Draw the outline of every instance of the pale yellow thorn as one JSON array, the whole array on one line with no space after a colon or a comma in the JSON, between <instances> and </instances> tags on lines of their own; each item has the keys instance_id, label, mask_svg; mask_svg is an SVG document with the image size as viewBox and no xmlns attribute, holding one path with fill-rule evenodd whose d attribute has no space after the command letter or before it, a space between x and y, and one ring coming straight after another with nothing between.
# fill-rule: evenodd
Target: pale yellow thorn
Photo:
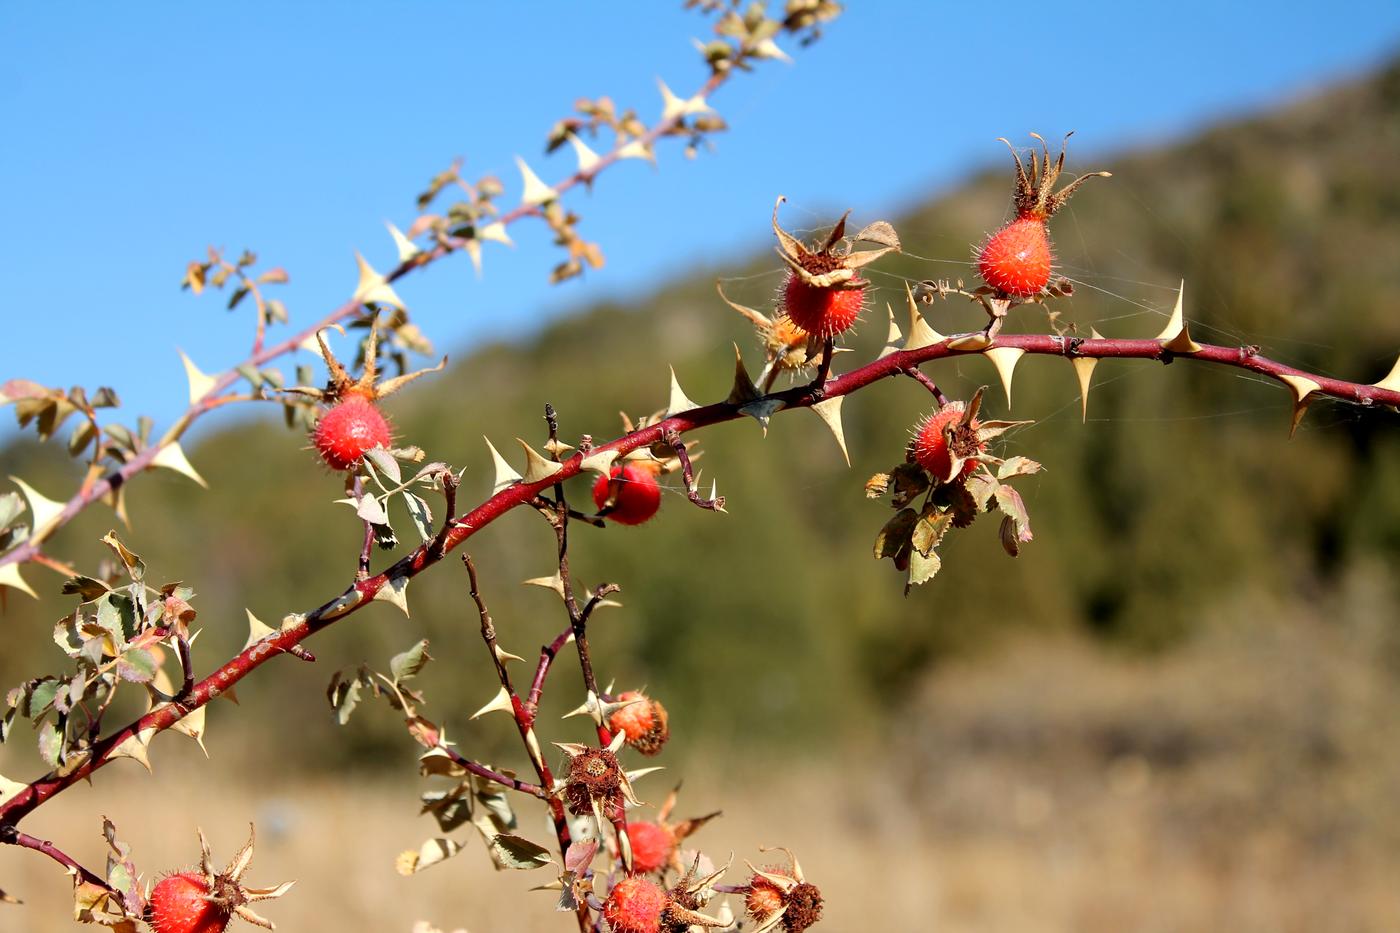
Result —
<instances>
[{"instance_id":1,"label":"pale yellow thorn","mask_svg":"<svg viewBox=\"0 0 1400 933\"><path fill-rule=\"evenodd\" d=\"M410 615L406 598L406 589L410 579L406 576L395 576L388 579L375 593L373 599L390 603L402 611L406 617Z\"/></svg>"},{"instance_id":2,"label":"pale yellow thorn","mask_svg":"<svg viewBox=\"0 0 1400 933\"><path fill-rule=\"evenodd\" d=\"M30 535L30 539L40 539L48 535L66 504L49 499L36 491L19 477L11 475L10 479L18 486L28 502L32 518Z\"/></svg>"},{"instance_id":3,"label":"pale yellow thorn","mask_svg":"<svg viewBox=\"0 0 1400 933\"><path fill-rule=\"evenodd\" d=\"M521 157L517 156L516 162L523 180L522 204L529 206L539 206L557 199L559 194L551 187L541 180Z\"/></svg>"},{"instance_id":4,"label":"pale yellow thorn","mask_svg":"<svg viewBox=\"0 0 1400 933\"><path fill-rule=\"evenodd\" d=\"M488 438L483 436L483 439L487 445L492 457L495 471L495 478L493 486L493 494L521 480L521 476L503 457Z\"/></svg>"},{"instance_id":5,"label":"pale yellow thorn","mask_svg":"<svg viewBox=\"0 0 1400 933\"><path fill-rule=\"evenodd\" d=\"M818 415L827 426L834 437L849 468L851 463L844 435L841 414L841 407L845 396L834 396L812 406L811 410Z\"/></svg>"},{"instance_id":6,"label":"pale yellow thorn","mask_svg":"<svg viewBox=\"0 0 1400 933\"><path fill-rule=\"evenodd\" d=\"M209 757L207 749L204 744L203 738L205 731L206 707L200 706L179 720L169 728L173 731L185 735L196 741L207 758Z\"/></svg>"},{"instance_id":7,"label":"pale yellow thorn","mask_svg":"<svg viewBox=\"0 0 1400 933\"><path fill-rule=\"evenodd\" d=\"M392 223L386 222L388 230L395 244L401 264L409 261L423 251L410 240Z\"/></svg>"},{"instance_id":8,"label":"pale yellow thorn","mask_svg":"<svg viewBox=\"0 0 1400 933\"><path fill-rule=\"evenodd\" d=\"M949 340L948 345L949 349L961 351L983 351L992 345L992 339L984 332L974 332Z\"/></svg>"},{"instance_id":9,"label":"pale yellow thorn","mask_svg":"<svg viewBox=\"0 0 1400 933\"><path fill-rule=\"evenodd\" d=\"M678 382L673 365L670 369L670 395L666 413L669 416L696 409L700 406L687 397Z\"/></svg>"},{"instance_id":10,"label":"pale yellow thorn","mask_svg":"<svg viewBox=\"0 0 1400 933\"><path fill-rule=\"evenodd\" d=\"M1081 411L1082 423L1087 423L1087 404L1093 371L1099 362L1098 358L1077 356L1070 358L1081 389ZM1091 327L1090 331L1091 339L1103 339L1102 335L1095 329Z\"/></svg>"},{"instance_id":11,"label":"pale yellow thorn","mask_svg":"<svg viewBox=\"0 0 1400 933\"><path fill-rule=\"evenodd\" d=\"M566 137L576 153L579 174L589 175L600 160L598 155L575 134L571 132Z\"/></svg>"},{"instance_id":12,"label":"pale yellow thorn","mask_svg":"<svg viewBox=\"0 0 1400 933\"><path fill-rule=\"evenodd\" d=\"M892 307L886 303L889 320L886 343L876 359L882 359L900 350L903 339L903 335L896 321Z\"/></svg>"},{"instance_id":13,"label":"pale yellow thorn","mask_svg":"<svg viewBox=\"0 0 1400 933\"><path fill-rule=\"evenodd\" d=\"M618 455L615 450L601 450L582 459L580 463L581 470L586 470L606 476L610 475L611 468Z\"/></svg>"},{"instance_id":14,"label":"pale yellow thorn","mask_svg":"<svg viewBox=\"0 0 1400 933\"><path fill-rule=\"evenodd\" d=\"M907 350L916 350L942 342L946 338L928 325L919 310L907 281L905 285L908 309L910 317L909 333L904 342L902 349Z\"/></svg>"},{"instance_id":15,"label":"pale yellow thorn","mask_svg":"<svg viewBox=\"0 0 1400 933\"><path fill-rule=\"evenodd\" d=\"M534 483L546 479L563 469L561 464L547 459L522 439L516 437L517 441L525 451L527 462L526 470L523 478L526 483Z\"/></svg>"},{"instance_id":16,"label":"pale yellow thorn","mask_svg":"<svg viewBox=\"0 0 1400 933\"><path fill-rule=\"evenodd\" d=\"M8 779L0 774L0 805L4 804L28 787L28 785Z\"/></svg>"},{"instance_id":17,"label":"pale yellow thorn","mask_svg":"<svg viewBox=\"0 0 1400 933\"><path fill-rule=\"evenodd\" d=\"M490 712L513 712L513 707L509 691L503 685L491 700L468 718L474 720Z\"/></svg>"},{"instance_id":18,"label":"pale yellow thorn","mask_svg":"<svg viewBox=\"0 0 1400 933\"><path fill-rule=\"evenodd\" d=\"M655 165L655 153L640 140L634 139L616 150L616 154L619 159L634 158L643 159Z\"/></svg>"},{"instance_id":19,"label":"pale yellow thorn","mask_svg":"<svg viewBox=\"0 0 1400 933\"><path fill-rule=\"evenodd\" d=\"M984 350L983 355L991 361L999 374L1005 393L1009 410L1012 405L1012 384L1015 367L1025 351L1018 347L1001 346Z\"/></svg>"},{"instance_id":20,"label":"pale yellow thorn","mask_svg":"<svg viewBox=\"0 0 1400 933\"><path fill-rule=\"evenodd\" d=\"M162 448L152 460L152 466L162 467L184 475L203 487L207 489L209 485L190 463L179 442L171 442Z\"/></svg>"},{"instance_id":21,"label":"pale yellow thorn","mask_svg":"<svg viewBox=\"0 0 1400 933\"><path fill-rule=\"evenodd\" d=\"M153 769L149 759L148 745L155 732L152 727L132 734L114 748L107 756L108 760L124 757L133 759L140 763L149 773L153 773Z\"/></svg>"},{"instance_id":22,"label":"pale yellow thorn","mask_svg":"<svg viewBox=\"0 0 1400 933\"><path fill-rule=\"evenodd\" d=\"M1391 391L1400 392L1400 358L1398 358L1388 375L1378 382L1372 385L1375 387Z\"/></svg>"},{"instance_id":23,"label":"pale yellow thorn","mask_svg":"<svg viewBox=\"0 0 1400 933\"><path fill-rule=\"evenodd\" d=\"M357 262L359 279L352 298L358 303L380 303L390 305L400 310L406 310L404 304L384 277L370 266L363 256L356 250L355 257Z\"/></svg>"},{"instance_id":24,"label":"pale yellow thorn","mask_svg":"<svg viewBox=\"0 0 1400 933\"><path fill-rule=\"evenodd\" d=\"M730 404L741 405L759 398L761 394L750 378L744 365L741 352L736 342L733 346L736 358L734 384L726 401Z\"/></svg>"},{"instance_id":25,"label":"pale yellow thorn","mask_svg":"<svg viewBox=\"0 0 1400 933\"><path fill-rule=\"evenodd\" d=\"M464 247L472 264L474 272L478 280L482 277L482 248L479 239L470 239L465 242Z\"/></svg>"},{"instance_id":26,"label":"pale yellow thorn","mask_svg":"<svg viewBox=\"0 0 1400 933\"><path fill-rule=\"evenodd\" d=\"M249 610L245 608L249 626L249 635L243 647L245 651L266 638L276 633L274 629L264 623Z\"/></svg>"},{"instance_id":27,"label":"pale yellow thorn","mask_svg":"<svg viewBox=\"0 0 1400 933\"><path fill-rule=\"evenodd\" d=\"M24 593L38 600L37 594L21 576L18 564L8 564L0 567L0 586L6 586ZM0 784L1 791L4 784Z\"/></svg>"},{"instance_id":28,"label":"pale yellow thorn","mask_svg":"<svg viewBox=\"0 0 1400 933\"><path fill-rule=\"evenodd\" d=\"M1162 342L1164 348L1176 353L1196 353L1202 347L1191 339L1184 319L1183 308L1184 280L1182 280L1172 314L1166 327L1156 339Z\"/></svg>"},{"instance_id":29,"label":"pale yellow thorn","mask_svg":"<svg viewBox=\"0 0 1400 933\"><path fill-rule=\"evenodd\" d=\"M509 246L514 245L506 230L505 225L498 221L486 225L478 230L477 235L478 239L485 241L494 241Z\"/></svg>"},{"instance_id":30,"label":"pale yellow thorn","mask_svg":"<svg viewBox=\"0 0 1400 933\"><path fill-rule=\"evenodd\" d=\"M204 373L197 367L183 350L178 350L179 354L182 360L186 373L189 387L189 400L191 405L196 404L208 394L216 383L216 379Z\"/></svg>"},{"instance_id":31,"label":"pale yellow thorn","mask_svg":"<svg viewBox=\"0 0 1400 933\"><path fill-rule=\"evenodd\" d=\"M1319 392L1321 387L1317 382L1304 376L1289 374L1284 374L1276 377L1289 387L1294 396L1294 406L1290 428L1290 438L1293 437L1299 424L1311 401L1313 394Z\"/></svg>"},{"instance_id":32,"label":"pale yellow thorn","mask_svg":"<svg viewBox=\"0 0 1400 933\"><path fill-rule=\"evenodd\" d=\"M703 97L698 95L684 100L676 96L664 82L658 78L657 83L663 99L663 108L662 121L668 121L689 115L707 112L711 109L705 102Z\"/></svg>"},{"instance_id":33,"label":"pale yellow thorn","mask_svg":"<svg viewBox=\"0 0 1400 933\"><path fill-rule=\"evenodd\" d=\"M562 599L566 598L563 582L560 573L556 571L552 576L533 578L522 581L522 585L535 586L552 590Z\"/></svg>"}]
</instances>

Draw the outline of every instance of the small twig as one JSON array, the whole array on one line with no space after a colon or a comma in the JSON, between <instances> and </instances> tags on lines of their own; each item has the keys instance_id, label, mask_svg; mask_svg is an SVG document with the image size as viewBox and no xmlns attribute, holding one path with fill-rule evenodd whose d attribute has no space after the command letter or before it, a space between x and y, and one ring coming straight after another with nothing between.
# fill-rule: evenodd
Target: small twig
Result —
<instances>
[{"instance_id":1,"label":"small twig","mask_svg":"<svg viewBox=\"0 0 1400 933\"><path fill-rule=\"evenodd\" d=\"M815 399L820 400L825 395L825 388L830 372L835 345L834 338L830 337L824 339L821 357L819 361L817 374L807 388Z\"/></svg>"},{"instance_id":2,"label":"small twig","mask_svg":"<svg viewBox=\"0 0 1400 933\"><path fill-rule=\"evenodd\" d=\"M463 756L440 741L434 748L442 751L455 763L471 773L509 788L544 800L551 798L541 785L523 781L510 777Z\"/></svg>"},{"instance_id":3,"label":"small twig","mask_svg":"<svg viewBox=\"0 0 1400 933\"><path fill-rule=\"evenodd\" d=\"M540 656L530 690L524 703L525 707L533 714L537 710L546 677L555 658L572 636L573 630L572 625L562 632L548 645L542 646Z\"/></svg>"},{"instance_id":4,"label":"small twig","mask_svg":"<svg viewBox=\"0 0 1400 933\"><path fill-rule=\"evenodd\" d=\"M100 876L86 868L48 841L40 839L22 832L11 824L0 824L0 844L10 844L40 852L61 865L68 871L87 883L95 885L112 894L121 903L125 903L122 893L113 888Z\"/></svg>"},{"instance_id":5,"label":"small twig","mask_svg":"<svg viewBox=\"0 0 1400 933\"><path fill-rule=\"evenodd\" d=\"M441 473L445 504L445 513L442 526L433 539L431 546L432 553L440 557L445 553L448 536L456 524L455 520L457 496L460 481L456 474L449 469ZM475 589L475 580L472 587Z\"/></svg>"},{"instance_id":6,"label":"small twig","mask_svg":"<svg viewBox=\"0 0 1400 933\"><path fill-rule=\"evenodd\" d=\"M194 686L194 676L190 645L188 639L182 634L176 634L176 641L177 653L183 676L182 685L175 698L177 702L183 700L189 696Z\"/></svg>"},{"instance_id":7,"label":"small twig","mask_svg":"<svg viewBox=\"0 0 1400 933\"><path fill-rule=\"evenodd\" d=\"M903 373L923 385L935 398L941 407L949 404L949 400L933 381L914 364L903 369Z\"/></svg>"},{"instance_id":8,"label":"small twig","mask_svg":"<svg viewBox=\"0 0 1400 933\"><path fill-rule=\"evenodd\" d=\"M724 511L725 498L721 496L707 498L699 493L692 463L684 442L677 431L669 430L663 436L664 441L671 446L681 466L687 497L696 506L713 511Z\"/></svg>"},{"instance_id":9,"label":"small twig","mask_svg":"<svg viewBox=\"0 0 1400 933\"><path fill-rule=\"evenodd\" d=\"M357 584L369 578L369 570L374 540L374 528L371 522L364 520L365 531L362 549L359 557L355 580ZM357 474L353 480L353 495L358 503L363 494L363 484L361 479Z\"/></svg>"}]
</instances>

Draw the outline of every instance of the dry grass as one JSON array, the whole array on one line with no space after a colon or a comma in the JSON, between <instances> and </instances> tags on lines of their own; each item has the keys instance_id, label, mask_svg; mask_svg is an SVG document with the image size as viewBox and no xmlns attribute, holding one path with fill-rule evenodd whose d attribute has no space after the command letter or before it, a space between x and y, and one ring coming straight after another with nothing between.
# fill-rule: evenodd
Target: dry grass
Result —
<instances>
[{"instance_id":1,"label":"dry grass","mask_svg":"<svg viewBox=\"0 0 1400 933\"><path fill-rule=\"evenodd\" d=\"M835 931L1363 931L1400 929L1395 880L1400 869L1400 695L1386 623L1366 620L1271 621L1221 628L1182 651L1153 662L1111 657L1073 642L1036 643L942 670L919 698L903 743L884 752L885 772L876 780L851 749L802 766L795 777L752 765L688 777L681 816L722 800L727 816L702 831L709 851L758 859L757 843L790 844L829 898L823 929ZM99 862L98 814L114 817L145 867L180 865L193 855L196 820L224 853L239 845L249 816L257 820L261 838L252 880L299 879L298 890L268 911L285 931L356 930L406 933L418 918L479 933L572 930L571 920L551 913L551 895L525 892L544 875L496 875L478 850L408 880L393 874L393 856L430 833L427 821L412 815L414 786L320 780L279 784L225 783L172 740L153 781L125 766L103 775L98 791L80 787L38 813L29 830L83 843L77 854ZM0 852L0 885L29 901L0 911L0 929L67 930L64 880L46 860L12 850ZM660 797L665 777L644 779L643 796Z\"/></svg>"}]
</instances>

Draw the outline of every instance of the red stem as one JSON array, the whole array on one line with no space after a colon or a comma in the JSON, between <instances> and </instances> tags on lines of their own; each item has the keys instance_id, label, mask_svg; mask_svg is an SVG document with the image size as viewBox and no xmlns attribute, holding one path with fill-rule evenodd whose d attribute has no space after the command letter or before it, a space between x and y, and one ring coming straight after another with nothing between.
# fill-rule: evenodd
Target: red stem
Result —
<instances>
[{"instance_id":1,"label":"red stem","mask_svg":"<svg viewBox=\"0 0 1400 933\"><path fill-rule=\"evenodd\" d=\"M380 574L354 584L342 594L241 652L199 683L181 705L164 704L96 743L80 760L71 761L64 773L45 774L0 806L0 823L13 825L50 798L109 762L114 748L137 734L167 729L190 711L210 702L278 654L287 653L320 630L364 607L391 578L413 578L438 561L441 557L515 507L531 503L543 490L580 474L582 455L574 454L554 475L534 483L518 483L502 490L459 518L439 547L420 546ZM1312 374L1259 356L1251 348L1204 345L1195 354L1171 353L1155 340L1082 339L1047 335L1015 335L998 337L993 346L1022 348L1026 353L1069 357L1150 359L1166 362L1176 358L1200 360L1276 378L1293 375L1305 377L1320 386L1317 393L1368 407L1382 405L1400 409L1400 391ZM946 340L917 350L895 352L832 380L823 387L805 386L775 394L788 409L808 407L824 399L847 395L882 379L904 374L909 367L948 357L972 355L981 351L952 349ZM681 434L744 416L737 405L721 402L675 415L625 435L591 451L612 450L621 455L659 442L670 432Z\"/></svg>"}]
</instances>

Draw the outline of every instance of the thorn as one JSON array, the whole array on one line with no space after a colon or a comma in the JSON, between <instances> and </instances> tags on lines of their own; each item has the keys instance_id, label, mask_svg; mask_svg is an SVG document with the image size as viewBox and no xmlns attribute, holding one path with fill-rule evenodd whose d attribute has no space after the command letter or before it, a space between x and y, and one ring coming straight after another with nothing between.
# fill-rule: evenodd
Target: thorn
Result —
<instances>
[{"instance_id":1,"label":"thorn","mask_svg":"<svg viewBox=\"0 0 1400 933\"><path fill-rule=\"evenodd\" d=\"M64 504L51 500L39 493L19 477L12 475L8 478L19 487L28 503L32 518L30 534L31 539L44 537L64 509Z\"/></svg>"},{"instance_id":2,"label":"thorn","mask_svg":"<svg viewBox=\"0 0 1400 933\"><path fill-rule=\"evenodd\" d=\"M610 476L612 466L618 455L615 449L599 450L580 461L580 469L594 472L604 476Z\"/></svg>"},{"instance_id":3,"label":"thorn","mask_svg":"<svg viewBox=\"0 0 1400 933\"><path fill-rule=\"evenodd\" d=\"M670 385L670 396L666 412L668 417L700 407L685 395L678 382L673 365L670 369L671 380Z\"/></svg>"},{"instance_id":4,"label":"thorn","mask_svg":"<svg viewBox=\"0 0 1400 933\"><path fill-rule=\"evenodd\" d=\"M1012 404L1012 383L1015 367L1025 351L1015 347L993 347L983 351L983 355L991 361L999 374L1005 393L1009 410Z\"/></svg>"},{"instance_id":5,"label":"thorn","mask_svg":"<svg viewBox=\"0 0 1400 933\"><path fill-rule=\"evenodd\" d=\"M517 441L525 451L527 460L527 467L523 478L524 482L532 484L544 480L563 469L561 464L547 459L522 439L516 437Z\"/></svg>"},{"instance_id":6,"label":"thorn","mask_svg":"<svg viewBox=\"0 0 1400 933\"><path fill-rule=\"evenodd\" d=\"M523 180L522 204L531 207L539 206L557 199L559 194L539 178L522 158L517 155L516 162Z\"/></svg>"},{"instance_id":7,"label":"thorn","mask_svg":"<svg viewBox=\"0 0 1400 933\"><path fill-rule=\"evenodd\" d=\"M406 589L410 579L405 576L396 576L389 578L374 594L373 599L388 602L401 610L406 617L410 615L406 599Z\"/></svg>"},{"instance_id":8,"label":"thorn","mask_svg":"<svg viewBox=\"0 0 1400 933\"><path fill-rule=\"evenodd\" d=\"M837 395L811 406L811 410L821 418L833 435L842 453L848 467L852 466L845 440L841 416L841 407L845 397Z\"/></svg>"},{"instance_id":9,"label":"thorn","mask_svg":"<svg viewBox=\"0 0 1400 933\"><path fill-rule=\"evenodd\" d=\"M741 352L736 342L734 349L736 358L734 383L726 402L732 405L742 405L763 397L749 376L743 362Z\"/></svg>"},{"instance_id":10,"label":"thorn","mask_svg":"<svg viewBox=\"0 0 1400 933\"><path fill-rule=\"evenodd\" d=\"M389 304L402 312L407 309L384 277L372 268L357 250L355 255L359 271L359 279L353 299L361 304L374 303Z\"/></svg>"},{"instance_id":11,"label":"thorn","mask_svg":"<svg viewBox=\"0 0 1400 933\"><path fill-rule=\"evenodd\" d=\"M903 340L903 335L898 326L891 306L886 302L889 321L886 343L876 359L882 359L900 350L900 345Z\"/></svg>"},{"instance_id":12,"label":"thorn","mask_svg":"<svg viewBox=\"0 0 1400 933\"><path fill-rule=\"evenodd\" d=\"M190 405L195 405L211 391L216 381L214 377L204 373L197 367L183 350L178 350L187 375Z\"/></svg>"},{"instance_id":13,"label":"thorn","mask_svg":"<svg viewBox=\"0 0 1400 933\"><path fill-rule=\"evenodd\" d=\"M513 712L513 705L509 691L502 685L495 696L486 704L468 718L474 720L479 718L487 713L495 711L506 712Z\"/></svg>"},{"instance_id":14,"label":"thorn","mask_svg":"<svg viewBox=\"0 0 1400 933\"><path fill-rule=\"evenodd\" d=\"M578 173L586 176L591 174L599 161L599 156L575 134L571 132L566 137L575 151L578 164Z\"/></svg>"},{"instance_id":15,"label":"thorn","mask_svg":"<svg viewBox=\"0 0 1400 933\"><path fill-rule=\"evenodd\" d=\"M905 340L902 349L907 350L916 350L942 342L946 338L928 325L919 310L907 281L905 286L908 309L910 314L910 326L909 335Z\"/></svg>"},{"instance_id":16,"label":"thorn","mask_svg":"<svg viewBox=\"0 0 1400 933\"><path fill-rule=\"evenodd\" d=\"M169 469L188 477L207 490L209 485L190 463L179 442L171 442L160 450L152 461L152 465Z\"/></svg>"},{"instance_id":17,"label":"thorn","mask_svg":"<svg viewBox=\"0 0 1400 933\"><path fill-rule=\"evenodd\" d=\"M1290 439L1294 437L1297 428L1310 404L1313 394L1321 390L1321 386L1312 379L1303 376L1288 374L1283 374L1276 377L1289 387L1294 396L1294 405L1290 428Z\"/></svg>"},{"instance_id":18,"label":"thorn","mask_svg":"<svg viewBox=\"0 0 1400 933\"><path fill-rule=\"evenodd\" d=\"M395 244L401 263L409 262L423 251L404 235L393 223L385 222L388 230Z\"/></svg>"},{"instance_id":19,"label":"thorn","mask_svg":"<svg viewBox=\"0 0 1400 933\"><path fill-rule=\"evenodd\" d=\"M0 566L0 586L13 588L28 595L32 598L39 599L38 595L22 577L17 563Z\"/></svg>"},{"instance_id":20,"label":"thorn","mask_svg":"<svg viewBox=\"0 0 1400 933\"><path fill-rule=\"evenodd\" d=\"M483 436L493 459L495 474L495 479L493 487L493 493L499 492L503 489L521 480L521 477L502 456L489 439Z\"/></svg>"},{"instance_id":21,"label":"thorn","mask_svg":"<svg viewBox=\"0 0 1400 933\"><path fill-rule=\"evenodd\" d=\"M1373 384L1375 387L1387 390L1400 392L1400 357L1396 362L1390 371L1388 375L1378 382Z\"/></svg>"},{"instance_id":22,"label":"thorn","mask_svg":"<svg viewBox=\"0 0 1400 933\"><path fill-rule=\"evenodd\" d=\"M992 338L985 332L977 332L950 339L947 345L952 350L981 352L992 345Z\"/></svg>"},{"instance_id":23,"label":"thorn","mask_svg":"<svg viewBox=\"0 0 1400 933\"><path fill-rule=\"evenodd\" d=\"M1185 354L1199 352L1202 347L1190 338L1183 313L1184 280L1182 280L1172 314L1166 327L1156 339L1162 342L1164 349L1180 354Z\"/></svg>"},{"instance_id":24,"label":"thorn","mask_svg":"<svg viewBox=\"0 0 1400 933\"><path fill-rule=\"evenodd\" d=\"M494 241L509 246L514 246L513 242L506 231L505 225L500 222L495 222L482 227L477 234L477 239L484 241Z\"/></svg>"}]
</instances>

